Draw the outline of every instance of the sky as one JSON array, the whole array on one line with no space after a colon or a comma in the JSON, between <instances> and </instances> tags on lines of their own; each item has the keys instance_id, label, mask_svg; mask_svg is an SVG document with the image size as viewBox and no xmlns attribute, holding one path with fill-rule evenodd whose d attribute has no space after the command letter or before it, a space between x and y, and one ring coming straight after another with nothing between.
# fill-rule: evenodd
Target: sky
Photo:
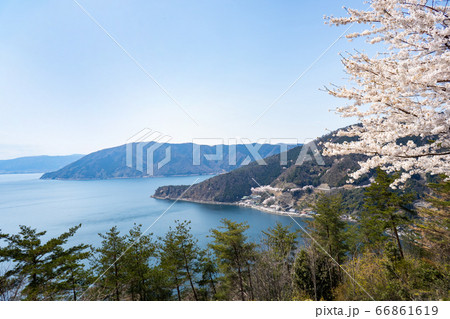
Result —
<instances>
[{"instance_id":1,"label":"sky","mask_svg":"<svg viewBox=\"0 0 450 319\"><path fill-rule=\"evenodd\" d=\"M332 97L322 90L326 84L346 84L347 80L338 53L364 48L364 43L339 37L347 27L332 27L324 23L324 15L346 16L343 7L364 8L363 0L282 1L258 0L178 0L152 1L76 0L97 21L101 28L72 0L36 1L1 0L0 5L0 159L46 154L50 155L85 154L101 149L124 144L135 133L147 128L172 137L171 142L190 142L221 138L225 143L231 138L256 142L265 139L293 138L300 143L357 121L353 119L342 119L331 110L347 102ZM310 66L308 71L273 105L261 115ZM338 39L336 43L317 61L323 52ZM349 32L358 30L356 25Z\"/></svg>"}]
</instances>

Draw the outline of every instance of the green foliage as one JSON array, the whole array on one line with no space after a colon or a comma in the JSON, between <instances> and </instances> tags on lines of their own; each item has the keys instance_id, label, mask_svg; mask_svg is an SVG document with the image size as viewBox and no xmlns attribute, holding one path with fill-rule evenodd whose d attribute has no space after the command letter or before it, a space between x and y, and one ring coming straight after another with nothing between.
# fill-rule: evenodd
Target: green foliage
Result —
<instances>
[{"instance_id":1,"label":"green foliage","mask_svg":"<svg viewBox=\"0 0 450 319\"><path fill-rule=\"evenodd\" d=\"M44 242L40 239L47 233L45 231L39 232L35 229L24 226L20 226L20 232L16 235L12 235L0 233L0 237L7 245L0 248L0 262L8 261L13 263L13 268L5 272L0 280L6 285L20 289L21 298L28 300L43 300L64 299L69 298L68 292L72 294L74 300L80 288L85 287L87 283L85 279L81 261L89 257L86 251L87 245L78 245L66 249L64 246L70 237L72 237L81 226L79 225L56 237Z\"/></svg>"},{"instance_id":2,"label":"green foliage","mask_svg":"<svg viewBox=\"0 0 450 319\"><path fill-rule=\"evenodd\" d=\"M292 290L292 266L294 259L294 251L296 250L298 242L298 230L294 231L290 230L292 225L283 226L281 223L277 222L275 226L263 232L263 236L262 240L263 246L256 255L255 261L252 269L254 281L254 295L256 300L291 300L293 295Z\"/></svg>"},{"instance_id":3,"label":"green foliage","mask_svg":"<svg viewBox=\"0 0 450 319\"><path fill-rule=\"evenodd\" d=\"M321 194L316 202L315 207L316 214L313 221L309 223L309 227L311 230L313 236L317 241L327 252L331 256L339 263L343 262L347 249L345 241L345 234L346 224L342 219L343 212L342 199L340 194L331 195L325 194Z\"/></svg>"},{"instance_id":4,"label":"green foliage","mask_svg":"<svg viewBox=\"0 0 450 319\"><path fill-rule=\"evenodd\" d=\"M216 299L217 289L217 284L218 268L212 255L211 251L207 250L201 250L199 256L197 268L200 272L201 276L197 282L199 289L199 300L212 300Z\"/></svg>"},{"instance_id":5,"label":"green foliage","mask_svg":"<svg viewBox=\"0 0 450 319\"><path fill-rule=\"evenodd\" d=\"M255 244L247 242L247 236L243 233L250 227L246 224L233 222L227 219L221 219L222 225L217 229L211 229L211 236L214 241L208 245L213 250L220 273L223 274L221 278L222 286L222 296L226 296L229 299L233 300L236 295L236 287L238 287L237 295L239 299L244 300L248 299L253 300L253 292L251 274L251 265L254 259L255 253Z\"/></svg>"},{"instance_id":6,"label":"green foliage","mask_svg":"<svg viewBox=\"0 0 450 319\"><path fill-rule=\"evenodd\" d=\"M53 293L56 299L69 299L75 301L77 301L78 296L81 296L84 290L88 288L93 281L92 273L90 269L86 269L85 265L83 261L88 259L91 255L91 252L83 250L89 247L86 245L78 245L65 250L61 247L57 247L54 252L60 265L59 267L52 267L53 271L56 275L55 279L55 283L53 287Z\"/></svg>"},{"instance_id":7,"label":"green foliage","mask_svg":"<svg viewBox=\"0 0 450 319\"><path fill-rule=\"evenodd\" d=\"M177 292L178 300L182 300L182 288L185 283L188 283L191 289L193 299L198 300L198 294L194 284L195 280L195 276L198 271L197 266L200 255L200 250L197 244L197 240L193 238L189 228L190 221L183 221L185 222L176 221L176 225L175 229L170 228L168 232L164 238L159 238L162 242L159 249L159 254L162 268L168 272L173 288L176 288Z\"/></svg>"},{"instance_id":8,"label":"green foliage","mask_svg":"<svg viewBox=\"0 0 450 319\"><path fill-rule=\"evenodd\" d=\"M156 257L156 245L152 240L152 234L144 235L141 229L143 225L136 225L136 223L125 238L124 243L128 248L127 252L122 256L123 260L125 275L124 281L128 284L128 292L132 300L152 300L151 291L152 286L151 282L155 275L154 270L149 265L149 259Z\"/></svg>"},{"instance_id":9,"label":"green foliage","mask_svg":"<svg viewBox=\"0 0 450 319\"><path fill-rule=\"evenodd\" d=\"M126 290L127 276L125 266L125 261L122 257L125 253L126 247L125 238L122 236L115 225L105 234L98 234L103 239L101 247L94 249L95 256L93 268L95 275L98 279L97 292L97 299L113 300L120 301L124 290Z\"/></svg>"},{"instance_id":10,"label":"green foliage","mask_svg":"<svg viewBox=\"0 0 450 319\"><path fill-rule=\"evenodd\" d=\"M303 249L298 253L294 264L293 279L294 285L297 295L297 299L328 300L333 300L333 289L336 284L335 272L331 271L330 264L330 258L322 252L314 247L310 247L307 249Z\"/></svg>"},{"instance_id":11,"label":"green foliage","mask_svg":"<svg viewBox=\"0 0 450 319\"><path fill-rule=\"evenodd\" d=\"M314 207L317 214L314 217L313 221L308 223L308 229L311 235L314 240L310 240L309 236L304 236L305 242L309 242L308 248L300 251L296 258L294 266L294 282L299 298L304 298L318 300L322 299L329 300L333 300L333 289L340 283L342 274L338 264L344 262L347 251L348 252L345 233L347 224L341 219L345 211L342 204L342 198L339 193L333 194L326 194L324 193L319 195Z\"/></svg>"},{"instance_id":12,"label":"green foliage","mask_svg":"<svg viewBox=\"0 0 450 319\"><path fill-rule=\"evenodd\" d=\"M390 176L384 171L379 168L376 171L375 181L366 189L364 203L364 208L361 214L361 226L360 230L361 234L361 240L367 248L379 253L384 246L385 241L389 239L396 244L401 256L404 255L399 233L400 231L407 232L412 224L412 217L415 213L408 208L414 199L414 195L410 193L405 193L400 190L393 189L389 186L397 179L396 175Z\"/></svg>"},{"instance_id":13,"label":"green foliage","mask_svg":"<svg viewBox=\"0 0 450 319\"><path fill-rule=\"evenodd\" d=\"M285 261L289 262L292 258L292 252L295 250L298 243L297 239L299 230L291 232L292 225L284 226L278 221L274 227L270 228L266 231L262 231L264 236L262 240L274 254L275 258L279 261Z\"/></svg>"},{"instance_id":14,"label":"green foliage","mask_svg":"<svg viewBox=\"0 0 450 319\"><path fill-rule=\"evenodd\" d=\"M343 209L347 215L354 215L361 211L362 211L364 202L364 192L365 194L364 188L357 188L353 189L348 189L340 191Z\"/></svg>"},{"instance_id":15,"label":"green foliage","mask_svg":"<svg viewBox=\"0 0 450 319\"><path fill-rule=\"evenodd\" d=\"M11 300L211 300L372 300L448 300L450 291L449 232L450 182L439 181L430 185L431 191L418 217L409 207L413 195L388 187L395 178L378 169L375 181L363 194L364 209L359 219L353 224L342 220L352 204L351 197L335 192L318 195L314 207L317 214L308 225L308 230L313 239L304 236L301 248L298 252L298 231L291 231L291 226L283 226L280 222L262 233L262 246L249 242L245 233L250 225L223 219L220 227L211 230L210 241L207 249L201 249L191 232L189 221L177 221L158 242L154 242L151 234L144 234L141 225L136 225L123 237L115 226L101 236L101 245L89 252L86 245L67 246L68 239L73 236L80 226L75 227L57 237L44 242L41 238L46 234L22 225L17 235L0 234L2 245L0 249L0 300ZM411 245L408 238L413 229L417 235ZM86 267L84 260L91 259L91 267ZM360 189L354 194L363 195Z\"/></svg>"}]
</instances>

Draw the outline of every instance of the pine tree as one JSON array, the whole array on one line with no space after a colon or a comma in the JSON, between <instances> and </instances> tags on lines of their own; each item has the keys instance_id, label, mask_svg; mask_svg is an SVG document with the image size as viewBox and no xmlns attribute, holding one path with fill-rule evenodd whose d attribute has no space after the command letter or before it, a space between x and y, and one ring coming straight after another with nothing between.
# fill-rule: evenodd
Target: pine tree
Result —
<instances>
[{"instance_id":1,"label":"pine tree","mask_svg":"<svg viewBox=\"0 0 450 319\"><path fill-rule=\"evenodd\" d=\"M84 260L87 260L91 256L91 252L85 250L90 246L83 244L81 244L65 250L61 247L58 247L55 251L56 261L60 266L54 270L57 282L55 286L56 293L60 294L62 299L77 301L79 295L81 295L89 286L93 279L91 271L85 267Z\"/></svg>"},{"instance_id":2,"label":"pine tree","mask_svg":"<svg viewBox=\"0 0 450 319\"><path fill-rule=\"evenodd\" d=\"M346 223L342 220L342 216L344 213L344 209L342 205L342 199L340 194L331 195L327 194L321 194L315 204L315 210L317 214L314 216L314 220L309 224L313 236L326 251L332 257L340 264L343 262L347 249L345 242L345 235Z\"/></svg>"},{"instance_id":3,"label":"pine tree","mask_svg":"<svg viewBox=\"0 0 450 319\"><path fill-rule=\"evenodd\" d=\"M294 254L298 240L297 242L298 231L290 231L291 225L284 226L278 221L275 226L268 228L268 230L262 232L263 236L261 249L257 252L253 268L255 286L254 287L255 295L257 300L291 300L292 296L292 275L291 273Z\"/></svg>"},{"instance_id":4,"label":"pine tree","mask_svg":"<svg viewBox=\"0 0 450 319\"><path fill-rule=\"evenodd\" d=\"M103 299L120 301L126 286L125 258L122 258L126 248L124 237L121 236L116 226L114 226L105 234L98 234L103 239L101 247L94 249L95 254L96 252L93 268L98 281L97 288L98 298Z\"/></svg>"},{"instance_id":5,"label":"pine tree","mask_svg":"<svg viewBox=\"0 0 450 319\"><path fill-rule=\"evenodd\" d=\"M284 226L278 221L274 227L270 228L266 231L262 231L264 236L262 241L274 252L276 260L285 262L288 267L292 260L291 256L293 251L295 250L298 243L297 239L298 235L298 230L293 232L290 231L291 225Z\"/></svg>"},{"instance_id":6,"label":"pine tree","mask_svg":"<svg viewBox=\"0 0 450 319\"><path fill-rule=\"evenodd\" d=\"M308 245L298 253L294 262L293 275L293 280L294 286L300 299L311 299L316 301L321 300L332 300L333 296L333 291L337 284L330 279L330 258L315 246L311 245Z\"/></svg>"},{"instance_id":7,"label":"pine tree","mask_svg":"<svg viewBox=\"0 0 450 319\"><path fill-rule=\"evenodd\" d=\"M83 252L86 249L87 245L80 245L67 249L62 248L71 236L72 237L81 226L81 224L56 237L50 239L44 244L41 239L46 233L46 231L39 232L35 229L25 226L20 226L20 232L16 235L0 234L0 238L6 242L6 246L0 248L0 263L6 261L10 261L14 264L13 268L5 273L3 277L4 281L10 282L16 279L24 282L21 293L25 300L45 300L58 298L64 289L60 284L58 276L62 273L66 272L69 267L65 264L69 259L76 264L88 256Z\"/></svg>"},{"instance_id":8,"label":"pine tree","mask_svg":"<svg viewBox=\"0 0 450 319\"><path fill-rule=\"evenodd\" d=\"M216 298L217 290L216 286L217 286L218 267L216 265L210 250L205 250L200 251L198 263L197 268L201 275L200 279L198 280L199 290L199 294L202 300L213 300Z\"/></svg>"},{"instance_id":9,"label":"pine tree","mask_svg":"<svg viewBox=\"0 0 450 319\"><path fill-rule=\"evenodd\" d=\"M189 285L195 300L198 300L198 296L196 288L194 284L197 271L196 266L199 256L200 250L198 246L197 241L190 232L189 222L187 221L181 222L177 220L175 229L170 228L169 231L164 238L159 238L162 242L159 255L160 255L161 265L170 275L172 279L174 287L177 291L178 300L182 300L181 288L187 282Z\"/></svg>"},{"instance_id":10,"label":"pine tree","mask_svg":"<svg viewBox=\"0 0 450 319\"><path fill-rule=\"evenodd\" d=\"M407 231L411 225L412 221L411 214L413 213L408 207L414 198L412 193L404 193L399 190L391 188L390 185L396 180L398 176L390 176L384 171L378 168L376 171L375 180L366 190L364 201L364 207L360 221L363 240L367 247L380 251L383 246L384 241L390 237L396 246L403 259L404 255L399 233L401 231ZM390 233L389 237L386 235Z\"/></svg>"},{"instance_id":11,"label":"pine tree","mask_svg":"<svg viewBox=\"0 0 450 319\"><path fill-rule=\"evenodd\" d=\"M341 219L344 212L341 195L339 194L329 194L321 193L314 206L316 213L313 220L307 224L311 235L315 241L310 240L309 236L304 236L305 242L309 242L307 250L301 251L297 257L294 273L298 287L314 300L318 300L322 299L331 300L333 296L333 289L337 287L341 281L342 277L342 273L339 266L344 262L348 249L345 241L347 224Z\"/></svg>"},{"instance_id":12,"label":"pine tree","mask_svg":"<svg viewBox=\"0 0 450 319\"><path fill-rule=\"evenodd\" d=\"M152 240L152 234L144 235L141 230L142 226L134 224L133 228L129 232L125 239L126 246L130 248L123 257L124 261L125 280L128 286L128 291L131 296L131 300L151 300L151 294L149 290L152 288L150 284L152 275L152 270L149 265L150 259L156 257L156 245Z\"/></svg>"},{"instance_id":13,"label":"pine tree","mask_svg":"<svg viewBox=\"0 0 450 319\"><path fill-rule=\"evenodd\" d=\"M227 219L221 219L222 226L211 230L211 236L214 240L208 246L214 251L220 271L223 275L222 280L226 293L229 297L234 288L237 284L239 296L242 301L246 300L246 295L249 294L249 299L253 300L253 292L251 272L251 265L254 259L255 251L255 244L247 242L247 236L243 233L250 227L244 223L237 223Z\"/></svg>"}]
</instances>

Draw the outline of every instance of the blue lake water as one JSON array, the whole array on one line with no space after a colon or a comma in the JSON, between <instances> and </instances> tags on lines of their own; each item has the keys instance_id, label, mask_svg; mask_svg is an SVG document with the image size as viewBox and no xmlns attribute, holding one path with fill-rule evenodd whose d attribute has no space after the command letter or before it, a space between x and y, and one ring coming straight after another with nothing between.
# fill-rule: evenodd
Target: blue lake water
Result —
<instances>
[{"instance_id":1,"label":"blue lake water","mask_svg":"<svg viewBox=\"0 0 450 319\"><path fill-rule=\"evenodd\" d=\"M285 225L292 224L293 230L296 226L290 217L269 214L246 208L222 205L206 205L179 201L170 207L174 202L150 198L158 186L173 184L189 184L210 178L210 176L170 177L138 179L124 179L89 181L73 181L39 180L40 174L15 174L13 175L0 175L0 228L2 232L17 233L21 224L47 231L47 236L55 236L78 224L83 224L70 243L75 244L81 242L98 246L101 240L97 233L103 233L116 225L122 233L127 233L134 223L142 224L144 230L156 221L149 230L155 237L163 235L176 220L191 220L192 233L197 237L201 246L205 246L208 241L209 230L220 225L220 219L226 218L239 222L247 221L250 226L247 234L252 241L259 242L261 238L261 231L273 226L278 220ZM304 224L301 218L297 218L298 223Z\"/></svg>"}]
</instances>

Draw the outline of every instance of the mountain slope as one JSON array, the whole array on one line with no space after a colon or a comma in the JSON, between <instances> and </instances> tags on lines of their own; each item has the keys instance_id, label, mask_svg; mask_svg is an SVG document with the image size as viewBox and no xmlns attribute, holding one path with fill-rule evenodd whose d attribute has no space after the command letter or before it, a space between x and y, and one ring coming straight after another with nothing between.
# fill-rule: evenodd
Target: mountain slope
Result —
<instances>
[{"instance_id":1,"label":"mountain slope","mask_svg":"<svg viewBox=\"0 0 450 319\"><path fill-rule=\"evenodd\" d=\"M76 180L122 178L134 178L152 176L197 175L210 174L218 174L226 172L239 167L247 162L254 159L249 148L259 148L258 152L263 158L280 152L280 146L267 144L237 145L234 153L233 148L227 145L221 145L223 155L221 160L208 160L204 155L214 155L217 151L216 147L204 145L199 146L191 143L173 144L160 144L152 142L146 145L143 154L143 172L136 169L136 148L137 144L133 144L133 167L126 166L126 145L116 147L102 150L89 154L75 162L55 172L45 174L40 178L45 179L71 179ZM154 146L157 147L153 154L153 160L147 160L147 155L146 148ZM158 169L158 164L167 157L167 150L170 146L170 160L166 164ZM147 174L147 164L152 165L153 170L153 174ZM200 153L195 153L193 149L199 149ZM197 158L199 160L198 164L194 163Z\"/></svg>"},{"instance_id":2,"label":"mountain slope","mask_svg":"<svg viewBox=\"0 0 450 319\"><path fill-rule=\"evenodd\" d=\"M22 157L13 159L5 160L0 160L0 174L25 173L39 173L53 171L61 168L83 157L83 155L75 154L74 155L62 156L45 156L47 155L40 156Z\"/></svg>"},{"instance_id":3,"label":"mountain slope","mask_svg":"<svg viewBox=\"0 0 450 319\"><path fill-rule=\"evenodd\" d=\"M309 185L318 186L325 183L332 187L343 186L347 179L347 172L356 168L359 161L364 159L364 155L352 155L336 157L323 157L324 165L320 165L315 161L306 161L300 165L295 164L299 156L302 146L298 146L289 150L287 154L288 163L281 166L279 154L266 158L267 165L259 165L255 162L227 173L206 180L189 188L183 196L184 200L231 203L239 201L243 196L251 195L251 188L260 185L268 185L279 187L289 184L293 187L301 187ZM189 187L185 185L178 186L165 186L158 188L153 196L157 198L176 199ZM325 141L341 142L346 138L336 137L332 133L315 140L315 144L321 149L321 144ZM364 177L355 184L358 185L367 182L368 177Z\"/></svg>"}]
</instances>

